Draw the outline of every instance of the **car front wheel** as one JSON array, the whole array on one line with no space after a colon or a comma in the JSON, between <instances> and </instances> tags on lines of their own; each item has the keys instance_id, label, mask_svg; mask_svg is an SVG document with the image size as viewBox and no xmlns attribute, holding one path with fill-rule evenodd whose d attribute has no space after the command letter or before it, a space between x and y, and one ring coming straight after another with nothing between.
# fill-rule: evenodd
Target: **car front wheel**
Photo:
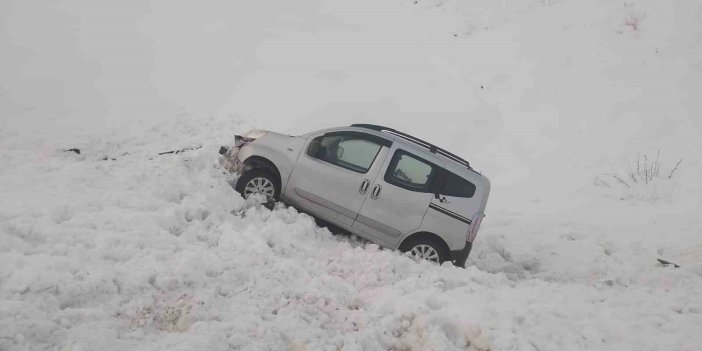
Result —
<instances>
[{"instance_id":1,"label":"car front wheel","mask_svg":"<svg viewBox=\"0 0 702 351\"><path fill-rule=\"evenodd\" d=\"M269 202L276 202L279 198L279 191L280 191L277 180L274 176L267 172L257 169L253 169L244 173L237 183L241 196L245 199L247 199L255 194L260 194L265 195Z\"/></svg>"}]
</instances>

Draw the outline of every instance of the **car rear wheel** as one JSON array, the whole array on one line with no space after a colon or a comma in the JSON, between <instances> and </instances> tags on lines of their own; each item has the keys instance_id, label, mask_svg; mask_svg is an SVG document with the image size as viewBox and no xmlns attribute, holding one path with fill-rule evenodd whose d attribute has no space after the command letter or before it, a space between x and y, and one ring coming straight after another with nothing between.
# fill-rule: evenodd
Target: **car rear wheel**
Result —
<instances>
[{"instance_id":1,"label":"car rear wheel","mask_svg":"<svg viewBox=\"0 0 702 351\"><path fill-rule=\"evenodd\" d=\"M402 245L401 251L409 254L416 259L423 259L437 264L441 264L449 259L449 253L444 243L440 242L440 241L430 237L421 237L416 239L412 239L408 242Z\"/></svg>"}]
</instances>

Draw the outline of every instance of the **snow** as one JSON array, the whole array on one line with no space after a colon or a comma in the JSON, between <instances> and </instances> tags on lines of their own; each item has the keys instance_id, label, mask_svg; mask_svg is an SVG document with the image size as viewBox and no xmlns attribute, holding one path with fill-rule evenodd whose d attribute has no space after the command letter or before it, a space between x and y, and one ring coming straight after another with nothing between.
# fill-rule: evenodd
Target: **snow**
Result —
<instances>
[{"instance_id":1,"label":"snow","mask_svg":"<svg viewBox=\"0 0 702 351\"><path fill-rule=\"evenodd\" d=\"M46 5L11 0L1 3L0 139L0 350L245 349L342 350L622 350L695 350L702 344L702 223L700 219L702 163L697 154L702 144L702 47L701 4L694 1L469 1L309 1L298 2L216 3L206 6L160 1L99 5L84 0ZM218 165L217 149L238 134L256 128L294 133L359 122L385 124L430 140L464 157L490 178L493 188L486 215L466 269L418 262L352 236L333 235L308 216L282 205L272 211L241 199L229 184L235 180ZM624 174L639 154L655 155L660 149L664 171L684 159L672 179L663 178L629 189L613 182L609 188L597 182L609 173ZM681 268L659 266L657 257L677 263ZM185 148L196 148L176 155L157 153Z\"/></svg>"}]
</instances>

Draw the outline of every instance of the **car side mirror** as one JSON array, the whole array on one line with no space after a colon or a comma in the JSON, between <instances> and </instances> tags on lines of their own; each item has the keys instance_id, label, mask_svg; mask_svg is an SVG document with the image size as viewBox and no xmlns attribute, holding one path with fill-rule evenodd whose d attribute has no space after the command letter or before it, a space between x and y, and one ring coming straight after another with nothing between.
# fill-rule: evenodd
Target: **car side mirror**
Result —
<instances>
[{"instance_id":1,"label":"car side mirror","mask_svg":"<svg viewBox=\"0 0 702 351\"><path fill-rule=\"evenodd\" d=\"M328 156L328 152L329 154L327 147L320 145L317 157L321 159L326 159Z\"/></svg>"},{"instance_id":2,"label":"car side mirror","mask_svg":"<svg viewBox=\"0 0 702 351\"><path fill-rule=\"evenodd\" d=\"M342 157L344 153L344 148L340 146L338 146L336 150L336 155L337 159L343 158Z\"/></svg>"},{"instance_id":3,"label":"car side mirror","mask_svg":"<svg viewBox=\"0 0 702 351\"><path fill-rule=\"evenodd\" d=\"M312 156L318 158L325 158L327 155L327 148L320 143L319 141L315 140L310 144L308 151L308 153Z\"/></svg>"},{"instance_id":4,"label":"car side mirror","mask_svg":"<svg viewBox=\"0 0 702 351\"><path fill-rule=\"evenodd\" d=\"M316 140L313 140L310 145L308 151L308 153L312 156L317 157L318 154L321 146L320 142Z\"/></svg>"}]
</instances>

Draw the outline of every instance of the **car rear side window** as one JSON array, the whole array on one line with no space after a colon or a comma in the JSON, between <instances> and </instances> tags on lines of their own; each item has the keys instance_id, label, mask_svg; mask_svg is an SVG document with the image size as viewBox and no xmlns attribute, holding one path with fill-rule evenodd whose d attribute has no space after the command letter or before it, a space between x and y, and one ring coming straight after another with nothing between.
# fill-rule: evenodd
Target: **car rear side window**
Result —
<instances>
[{"instance_id":1,"label":"car rear side window","mask_svg":"<svg viewBox=\"0 0 702 351\"><path fill-rule=\"evenodd\" d=\"M446 176L444 180L442 189L440 193L447 196L467 198L471 198L475 194L476 186L471 182L449 171L445 171Z\"/></svg>"},{"instance_id":2,"label":"car rear side window","mask_svg":"<svg viewBox=\"0 0 702 351\"><path fill-rule=\"evenodd\" d=\"M360 173L365 173L369 170L383 145L384 141L362 133L346 132L340 132L338 133L330 133L316 138L312 141L308 150L308 154L313 157L347 169Z\"/></svg>"},{"instance_id":3,"label":"car rear side window","mask_svg":"<svg viewBox=\"0 0 702 351\"><path fill-rule=\"evenodd\" d=\"M389 165L384 178L386 182L411 191L422 192L431 192L432 184L434 177L436 173L437 167L431 163L402 150L397 150L394 155Z\"/></svg>"}]
</instances>

